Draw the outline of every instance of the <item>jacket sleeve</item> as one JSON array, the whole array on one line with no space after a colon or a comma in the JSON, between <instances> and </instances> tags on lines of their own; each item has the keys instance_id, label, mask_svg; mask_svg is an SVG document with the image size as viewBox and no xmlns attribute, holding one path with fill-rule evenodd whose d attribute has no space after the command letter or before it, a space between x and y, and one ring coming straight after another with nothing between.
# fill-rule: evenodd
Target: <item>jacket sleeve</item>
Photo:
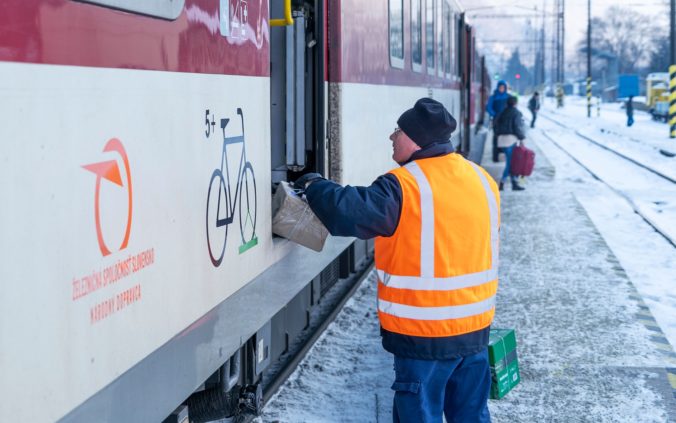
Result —
<instances>
[{"instance_id":1,"label":"jacket sleeve","mask_svg":"<svg viewBox=\"0 0 676 423\"><path fill-rule=\"evenodd\" d=\"M495 117L495 111L493 108L494 95L490 95L487 102L486 106L486 110L488 114L492 117Z\"/></svg>"},{"instance_id":2,"label":"jacket sleeve","mask_svg":"<svg viewBox=\"0 0 676 423\"><path fill-rule=\"evenodd\" d=\"M320 220L333 236L351 236L363 239L368 239L378 236L391 236L396 230L401 212L402 194L400 184L394 175L386 174L378 178L368 187L341 186L333 181L321 180L313 182L305 192L309 205Z\"/></svg>"}]
</instances>

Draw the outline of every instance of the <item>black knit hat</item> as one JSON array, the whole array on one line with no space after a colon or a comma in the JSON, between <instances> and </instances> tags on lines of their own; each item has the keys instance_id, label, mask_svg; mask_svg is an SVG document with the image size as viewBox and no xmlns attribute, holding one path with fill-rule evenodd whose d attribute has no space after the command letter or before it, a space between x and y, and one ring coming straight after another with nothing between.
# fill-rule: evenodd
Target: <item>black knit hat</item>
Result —
<instances>
[{"instance_id":1,"label":"black knit hat","mask_svg":"<svg viewBox=\"0 0 676 423\"><path fill-rule=\"evenodd\" d=\"M430 98L421 98L415 103L414 107L405 111L400 117L397 122L399 128L419 146L424 147L433 143L442 142L448 142L452 133L456 128L457 122L445 108L441 103Z\"/></svg>"}]
</instances>

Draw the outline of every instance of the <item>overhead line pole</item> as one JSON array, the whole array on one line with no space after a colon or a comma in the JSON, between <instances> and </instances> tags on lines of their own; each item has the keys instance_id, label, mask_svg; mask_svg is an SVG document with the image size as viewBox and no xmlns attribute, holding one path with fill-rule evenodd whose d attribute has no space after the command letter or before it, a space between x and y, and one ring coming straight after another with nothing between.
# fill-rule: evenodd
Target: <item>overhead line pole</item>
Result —
<instances>
[{"instance_id":1,"label":"overhead line pole","mask_svg":"<svg viewBox=\"0 0 676 423\"><path fill-rule=\"evenodd\" d=\"M670 62L669 73L670 81L669 85L670 91L669 116L670 134L670 138L676 138L676 0L671 0L670 11Z\"/></svg>"},{"instance_id":2,"label":"overhead line pole","mask_svg":"<svg viewBox=\"0 0 676 423\"><path fill-rule=\"evenodd\" d=\"M560 6L559 15L561 35L560 36L560 81L563 86L565 78L565 23L564 14L565 4L565 0L560 0Z\"/></svg>"},{"instance_id":3,"label":"overhead line pole","mask_svg":"<svg viewBox=\"0 0 676 423\"><path fill-rule=\"evenodd\" d=\"M546 20L546 0L543 0L542 15L541 40L541 67L540 71L541 71L540 79L541 85L541 89L544 91L546 76L545 70L546 66L545 30Z\"/></svg>"},{"instance_id":4,"label":"overhead line pole","mask_svg":"<svg viewBox=\"0 0 676 423\"><path fill-rule=\"evenodd\" d=\"M556 42L556 52L557 56L556 67L556 87L557 108L563 107L562 67L563 63L562 47L563 43L562 39L563 29L561 19L561 7L563 0L556 0L556 15L557 13L556 22L557 31Z\"/></svg>"},{"instance_id":5,"label":"overhead line pole","mask_svg":"<svg viewBox=\"0 0 676 423\"><path fill-rule=\"evenodd\" d=\"M564 90L565 74L565 0L557 0L558 8L557 12L558 16L557 18L558 28L558 68L558 100L557 107L563 107L563 105L565 94Z\"/></svg>"},{"instance_id":6,"label":"overhead line pole","mask_svg":"<svg viewBox=\"0 0 676 423\"><path fill-rule=\"evenodd\" d=\"M591 101L592 93L592 88L591 81L592 83L591 64L591 4L591 0L588 0L588 16L587 39L587 83L586 87L587 103L587 117L591 119L592 99Z\"/></svg>"},{"instance_id":7,"label":"overhead line pole","mask_svg":"<svg viewBox=\"0 0 676 423\"><path fill-rule=\"evenodd\" d=\"M551 83L552 91L556 90L555 89L555 85L557 81L557 72L558 54L556 40L558 36L558 31L557 26L558 18L556 17L556 13L553 13L554 19L552 23L551 56ZM558 0L554 0L552 6L555 11L558 10ZM557 31L555 36L555 30Z\"/></svg>"}]
</instances>

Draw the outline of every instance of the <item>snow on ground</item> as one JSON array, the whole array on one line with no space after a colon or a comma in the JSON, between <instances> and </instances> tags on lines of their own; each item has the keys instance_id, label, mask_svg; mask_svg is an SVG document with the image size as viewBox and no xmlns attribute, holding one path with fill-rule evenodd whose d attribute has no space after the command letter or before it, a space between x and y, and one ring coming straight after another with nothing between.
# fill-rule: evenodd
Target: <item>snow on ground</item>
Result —
<instances>
[{"instance_id":1,"label":"snow on ground","mask_svg":"<svg viewBox=\"0 0 676 423\"><path fill-rule=\"evenodd\" d=\"M660 148L676 153L676 139L669 139L669 128L667 124L653 120L649 113L635 109L634 116L635 122L632 127L626 127L627 119L623 103L602 103L600 115L597 115L596 104L594 100L591 119L587 118L586 98L580 97L567 97L564 108L556 109L553 99L547 99L542 110L552 115L568 118L568 121L574 123L575 128L595 138L600 137L605 141L611 142L642 159L647 159L647 163L660 167L664 166L673 172L676 165L676 158L668 158L659 153Z\"/></svg>"},{"instance_id":2,"label":"snow on ground","mask_svg":"<svg viewBox=\"0 0 676 423\"><path fill-rule=\"evenodd\" d=\"M557 148L547 138L542 136L538 129L531 134L538 138L539 144L551 161L556 164L558 176L578 198L629 276L672 345L676 349L676 249L657 233L633 211L629 203L602 184L593 180L586 171ZM553 125L549 126L544 119L538 126L545 129L551 137L561 129ZM561 140L565 149L570 145L569 136ZM642 188L650 193L652 187L648 184ZM670 197L670 203L676 203L676 197ZM673 227L676 221L672 220L669 224Z\"/></svg>"},{"instance_id":3,"label":"snow on ground","mask_svg":"<svg viewBox=\"0 0 676 423\"><path fill-rule=\"evenodd\" d=\"M659 322L662 327L672 327L674 314L670 285L673 281L674 249L633 213L618 195L594 179L560 151L536 129L529 134L542 148L557 169L554 180L536 176L529 181L526 192L504 191L502 205L500 285L494 327L516 327L522 383L502 400L488 402L494 422L662 422L675 418L676 408L664 368L675 364L673 351L660 350L654 342L655 333L637 319L643 305L635 299L637 285L654 314L668 314ZM375 281L372 275L362 286L264 411L262 422L391 422L392 357L380 347L375 306ZM546 161L542 151L537 151L540 163ZM594 223L598 224L604 237L596 230Z\"/></svg>"},{"instance_id":4,"label":"snow on ground","mask_svg":"<svg viewBox=\"0 0 676 423\"><path fill-rule=\"evenodd\" d=\"M578 136L571 130L561 128L549 121L543 120L541 126L550 138L567 151L604 181L627 197L641 212L649 220L671 239L676 241L676 184L661 177Z\"/></svg>"},{"instance_id":5,"label":"snow on ground","mask_svg":"<svg viewBox=\"0 0 676 423\"><path fill-rule=\"evenodd\" d=\"M626 202L609 194L601 197L592 194L582 193L577 196L636 287L672 346L676 346L676 250L636 215Z\"/></svg>"}]
</instances>

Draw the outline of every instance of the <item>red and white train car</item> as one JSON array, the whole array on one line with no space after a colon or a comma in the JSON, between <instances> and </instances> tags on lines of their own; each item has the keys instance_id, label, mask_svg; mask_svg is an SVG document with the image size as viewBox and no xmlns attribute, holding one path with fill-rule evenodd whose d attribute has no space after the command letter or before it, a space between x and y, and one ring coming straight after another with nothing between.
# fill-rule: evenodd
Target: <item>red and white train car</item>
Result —
<instances>
[{"instance_id":1,"label":"red and white train car","mask_svg":"<svg viewBox=\"0 0 676 423\"><path fill-rule=\"evenodd\" d=\"M309 323L311 313L338 278L345 278L371 261L371 242L331 237L320 254L271 235L271 194L274 183L315 170L343 183L366 184L393 166L388 138L400 113L423 95L441 100L461 124L454 141L464 155L479 155L485 135L479 130L485 96L485 72L474 52L472 29L464 22L462 6L453 0L317 0L291 1L237 0L9 0L0 4L0 177L4 205L0 210L0 398L0 416L11 420L36 422L161 421L183 403L195 421L231 415L239 411L241 398L254 406L261 395L260 382ZM271 19L286 16L285 26L270 26Z\"/></svg>"}]
</instances>

